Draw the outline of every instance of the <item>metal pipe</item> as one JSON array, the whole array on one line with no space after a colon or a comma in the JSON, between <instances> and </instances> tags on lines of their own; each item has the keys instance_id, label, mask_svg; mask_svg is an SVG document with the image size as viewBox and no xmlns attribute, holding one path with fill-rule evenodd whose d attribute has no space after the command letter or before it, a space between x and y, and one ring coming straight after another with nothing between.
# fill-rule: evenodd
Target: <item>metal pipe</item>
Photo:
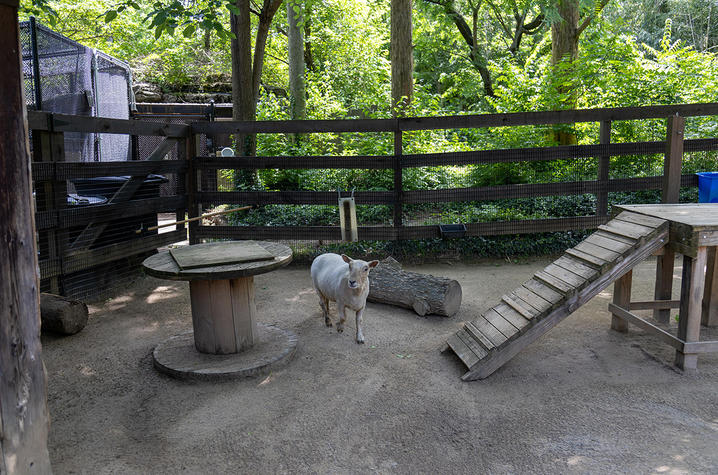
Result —
<instances>
[{"instance_id":1,"label":"metal pipe","mask_svg":"<svg viewBox=\"0 0 718 475\"><path fill-rule=\"evenodd\" d=\"M36 20L34 16L30 16L30 35L32 55L33 73L35 91L35 110L42 110L42 96L38 49Z\"/></svg>"},{"instance_id":2,"label":"metal pipe","mask_svg":"<svg viewBox=\"0 0 718 475\"><path fill-rule=\"evenodd\" d=\"M246 210L252 208L252 206L245 206L227 210L209 213L205 214L195 217L179 221L172 222L146 228L146 231L152 231L156 230L160 228L172 226L179 224L187 223L196 221L208 217L225 214L233 212ZM140 234L145 230L141 228L135 231L136 234Z\"/></svg>"}]
</instances>

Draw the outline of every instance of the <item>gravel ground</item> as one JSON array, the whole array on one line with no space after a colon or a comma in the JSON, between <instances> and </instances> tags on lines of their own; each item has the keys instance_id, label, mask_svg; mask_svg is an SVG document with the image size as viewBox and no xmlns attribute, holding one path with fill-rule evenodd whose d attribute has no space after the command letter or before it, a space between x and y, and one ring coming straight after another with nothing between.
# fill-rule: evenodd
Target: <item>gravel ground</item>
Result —
<instances>
[{"instance_id":1,"label":"gravel ground","mask_svg":"<svg viewBox=\"0 0 718 475\"><path fill-rule=\"evenodd\" d=\"M164 339L191 328L188 284L143 277L113 298L90 305L90 323L80 334L62 338L43 336L44 359L48 370L51 428L49 444L54 473L414 473L712 473L718 472L718 353L700 356L698 374L683 374L672 367L673 351L634 326L626 336L612 331L606 307L612 295L610 287L526 349L487 380L466 383L459 380L465 369L455 356L438 352L446 337L547 263L545 259L526 262L487 261L477 264L442 264L413 267L409 270L456 278L463 287L464 298L459 314L451 318L417 316L409 310L369 303L364 320L365 345L354 344L352 319L343 335L324 325L307 267L290 267L255 278L260 321L293 330L300 337L297 352L290 364L266 377L215 383L178 381L153 370L151 350ZM637 299L650 298L655 261L647 261L634 271L634 294ZM718 339L718 330L704 330L704 338Z\"/></svg>"}]
</instances>

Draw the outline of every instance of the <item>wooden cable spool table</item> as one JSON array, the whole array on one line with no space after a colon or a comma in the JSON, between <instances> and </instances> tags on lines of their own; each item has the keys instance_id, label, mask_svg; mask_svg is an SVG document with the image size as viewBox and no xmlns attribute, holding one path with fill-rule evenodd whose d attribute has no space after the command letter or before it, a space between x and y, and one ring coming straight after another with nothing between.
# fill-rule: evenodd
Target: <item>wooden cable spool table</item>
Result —
<instances>
[{"instance_id":1,"label":"wooden cable spool table","mask_svg":"<svg viewBox=\"0 0 718 475\"><path fill-rule=\"evenodd\" d=\"M174 376L193 379L220 379L260 374L290 359L296 347L296 335L276 326L257 323L253 277L287 265L292 259L292 251L288 246L277 243L257 241L232 241L200 244L159 253L146 259L142 264L146 273L157 278L189 282L193 331L173 337L157 346L153 353L155 366L160 370ZM261 260L225 263L243 249L265 254ZM181 267L178 262L188 263Z\"/></svg>"}]
</instances>

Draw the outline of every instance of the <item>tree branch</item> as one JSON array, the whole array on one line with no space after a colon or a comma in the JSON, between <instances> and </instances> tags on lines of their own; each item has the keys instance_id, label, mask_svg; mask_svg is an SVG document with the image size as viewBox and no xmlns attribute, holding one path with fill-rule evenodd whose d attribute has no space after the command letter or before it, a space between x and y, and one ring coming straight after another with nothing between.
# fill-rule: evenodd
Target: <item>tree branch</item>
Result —
<instances>
[{"instance_id":1,"label":"tree branch","mask_svg":"<svg viewBox=\"0 0 718 475\"><path fill-rule=\"evenodd\" d=\"M607 4L609 0L601 0L601 2L597 8L595 8L589 17L587 17L577 29L576 36L580 36L581 34L590 24L602 10Z\"/></svg>"}]
</instances>

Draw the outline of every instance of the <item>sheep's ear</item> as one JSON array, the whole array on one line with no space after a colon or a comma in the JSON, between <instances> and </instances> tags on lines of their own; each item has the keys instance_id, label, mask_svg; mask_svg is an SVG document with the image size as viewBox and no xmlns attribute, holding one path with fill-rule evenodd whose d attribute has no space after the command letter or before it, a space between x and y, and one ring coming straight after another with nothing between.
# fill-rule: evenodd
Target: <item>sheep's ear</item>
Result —
<instances>
[{"instance_id":1,"label":"sheep's ear","mask_svg":"<svg viewBox=\"0 0 718 475\"><path fill-rule=\"evenodd\" d=\"M346 263L351 264L352 260L351 258L344 254L341 254L342 259L343 259Z\"/></svg>"},{"instance_id":2,"label":"sheep's ear","mask_svg":"<svg viewBox=\"0 0 718 475\"><path fill-rule=\"evenodd\" d=\"M377 260L372 260L374 261L370 261L368 264L369 267L372 268L376 267L379 263L379 261Z\"/></svg>"}]
</instances>

